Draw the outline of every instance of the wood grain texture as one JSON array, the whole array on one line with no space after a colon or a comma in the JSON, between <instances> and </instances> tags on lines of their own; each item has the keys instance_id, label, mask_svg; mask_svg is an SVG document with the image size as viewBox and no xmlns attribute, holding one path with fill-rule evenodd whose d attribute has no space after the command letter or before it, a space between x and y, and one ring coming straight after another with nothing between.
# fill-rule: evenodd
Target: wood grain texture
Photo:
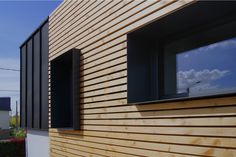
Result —
<instances>
[{"instance_id":1,"label":"wood grain texture","mask_svg":"<svg viewBox=\"0 0 236 157\"><path fill-rule=\"evenodd\" d=\"M81 119L82 131L50 129L50 153L52 157L56 156L63 157L89 157L142 157L197 157L201 156L212 157L236 157L236 96L171 102L155 103L136 105L127 104L127 33L131 32L176 10L192 3L192 1L188 0L173 1L171 0L157 1L135 0L119 0L115 1L109 0L99 0L95 1L89 0L79 1L65 1L50 15L49 22L49 61L73 48L77 48L81 50L82 55L80 64L81 76L80 85ZM50 83L49 84L49 109L50 107ZM50 69L49 71L49 82L50 82Z\"/></svg>"}]
</instances>

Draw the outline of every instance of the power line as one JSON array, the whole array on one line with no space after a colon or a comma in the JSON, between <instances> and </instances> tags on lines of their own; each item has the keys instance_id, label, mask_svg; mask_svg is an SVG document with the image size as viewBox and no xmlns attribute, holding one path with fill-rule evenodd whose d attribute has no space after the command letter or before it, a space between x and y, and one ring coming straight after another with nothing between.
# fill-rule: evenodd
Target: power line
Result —
<instances>
[{"instance_id":1,"label":"power line","mask_svg":"<svg viewBox=\"0 0 236 157\"><path fill-rule=\"evenodd\" d=\"M5 89L1 90L0 91L11 92L21 92L18 90L3 90Z\"/></svg>"},{"instance_id":2,"label":"power line","mask_svg":"<svg viewBox=\"0 0 236 157\"><path fill-rule=\"evenodd\" d=\"M5 68L0 68L0 70L15 71L18 72L21 71L17 69Z\"/></svg>"}]
</instances>

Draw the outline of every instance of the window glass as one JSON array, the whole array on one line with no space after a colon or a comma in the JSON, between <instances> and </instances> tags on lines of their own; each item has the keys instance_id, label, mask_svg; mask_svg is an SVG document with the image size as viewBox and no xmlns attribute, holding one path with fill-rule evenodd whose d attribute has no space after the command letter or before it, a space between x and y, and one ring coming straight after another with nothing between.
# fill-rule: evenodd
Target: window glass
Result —
<instances>
[{"instance_id":1,"label":"window glass","mask_svg":"<svg viewBox=\"0 0 236 157\"><path fill-rule=\"evenodd\" d=\"M229 93L230 91L235 92L236 90L236 38L229 39L205 46L179 53L176 54L176 70L177 92L179 94L185 94L189 96L206 95L210 94L223 93Z\"/></svg>"}]
</instances>

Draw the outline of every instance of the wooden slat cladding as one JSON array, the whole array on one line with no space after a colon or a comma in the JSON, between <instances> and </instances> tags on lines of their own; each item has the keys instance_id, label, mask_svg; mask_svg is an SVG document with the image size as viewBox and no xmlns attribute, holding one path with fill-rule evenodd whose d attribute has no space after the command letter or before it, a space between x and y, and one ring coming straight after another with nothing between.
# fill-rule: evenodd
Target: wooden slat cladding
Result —
<instances>
[{"instance_id":1,"label":"wooden slat cladding","mask_svg":"<svg viewBox=\"0 0 236 157\"><path fill-rule=\"evenodd\" d=\"M79 1L64 1L49 18L49 61L73 48L77 48L81 50L80 68L81 74L80 90L81 118L81 131L64 130L50 129L51 142L50 147L51 156L58 156L85 157L89 156L104 157L133 157L137 156L170 157L189 157L193 156L224 157L231 157L236 156L236 96L217 98L154 103L139 105L127 105L127 33L139 28L151 22L184 6L191 4L193 2L186 0L175 1L169 0L164 1L126 0L125 1L99 0L95 1L89 0ZM49 84L49 102L50 104L50 82ZM50 81L50 69L49 71L49 83Z\"/></svg>"}]
</instances>

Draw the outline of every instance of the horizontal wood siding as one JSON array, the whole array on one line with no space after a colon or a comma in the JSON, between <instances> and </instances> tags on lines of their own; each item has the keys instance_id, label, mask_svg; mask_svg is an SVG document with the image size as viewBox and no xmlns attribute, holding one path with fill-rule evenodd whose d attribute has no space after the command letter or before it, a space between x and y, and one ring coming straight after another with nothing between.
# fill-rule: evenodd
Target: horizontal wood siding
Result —
<instances>
[{"instance_id":1,"label":"horizontal wood siding","mask_svg":"<svg viewBox=\"0 0 236 157\"><path fill-rule=\"evenodd\" d=\"M208 156L231 157L236 156L236 97L227 97L206 99L141 105L127 105L127 39L126 34L192 2L183 0L181 1L171 1L119 0L115 1L109 0L82 0L80 1L65 1L53 12L49 18L49 61L73 48L80 49L82 54L80 63L81 77L80 88L81 118L81 131L77 131L50 129L50 151L52 157L85 157L89 156L104 157L134 157L138 156L163 157L185 157ZM50 83L49 85L49 104L50 102ZM50 81L50 70L49 72L49 83ZM49 105L49 116L50 114L50 103Z\"/></svg>"}]
</instances>

